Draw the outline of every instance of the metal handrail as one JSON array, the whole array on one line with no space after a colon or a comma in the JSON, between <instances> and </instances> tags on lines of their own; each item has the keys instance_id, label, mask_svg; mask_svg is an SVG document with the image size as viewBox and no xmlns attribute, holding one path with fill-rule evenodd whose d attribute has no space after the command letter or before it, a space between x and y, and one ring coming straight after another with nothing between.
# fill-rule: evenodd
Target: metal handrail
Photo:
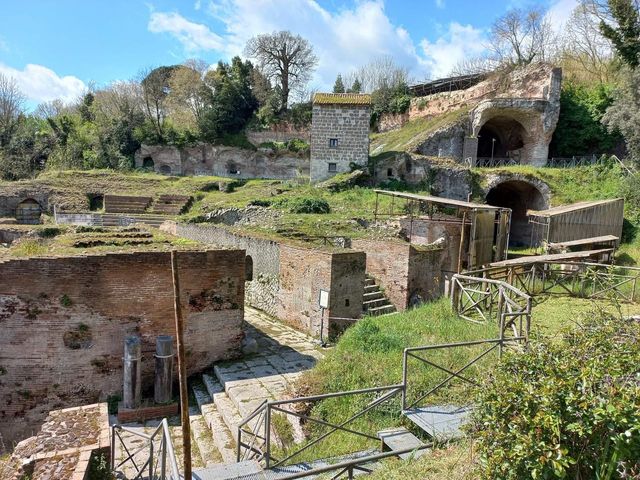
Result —
<instances>
[{"instance_id":1,"label":"metal handrail","mask_svg":"<svg viewBox=\"0 0 640 480\"><path fill-rule=\"evenodd\" d=\"M111 446L111 471L114 472L119 468L128 463L132 464L136 471L136 476L132 480L141 479L143 474L148 471L148 480L183 480L183 476L180 474L167 420L165 417L154 431L149 435L118 424L112 425ZM142 438L148 442L132 452L128 449L121 436L124 433ZM116 465L116 439L118 439L128 456ZM144 459L144 463L139 467L134 458L139 453L149 448L149 455ZM155 452L154 445L157 435L160 435L159 441L160 445L159 449ZM170 470L167 475L167 461ZM159 466L160 470L158 477L156 474Z\"/></svg>"}]
</instances>

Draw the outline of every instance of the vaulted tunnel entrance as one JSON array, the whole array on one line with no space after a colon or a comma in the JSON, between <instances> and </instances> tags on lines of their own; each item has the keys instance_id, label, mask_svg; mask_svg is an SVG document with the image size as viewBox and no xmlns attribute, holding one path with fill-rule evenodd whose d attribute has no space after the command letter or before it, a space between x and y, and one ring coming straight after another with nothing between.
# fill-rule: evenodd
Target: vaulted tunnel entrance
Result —
<instances>
[{"instance_id":1,"label":"vaulted tunnel entrance","mask_svg":"<svg viewBox=\"0 0 640 480\"><path fill-rule=\"evenodd\" d=\"M490 189L487 195L486 200L489 205L510 208L512 212L509 242L510 246L530 246L531 242L532 226L528 223L527 211L528 209L540 210L548 208L547 202L541 192L533 185L525 181L517 180L510 180L501 183Z\"/></svg>"},{"instance_id":2,"label":"vaulted tunnel entrance","mask_svg":"<svg viewBox=\"0 0 640 480\"><path fill-rule=\"evenodd\" d=\"M526 132L523 126L518 121L506 116L496 116L487 121L481 128L478 134L478 149L477 156L479 161L486 163L487 160L492 159L495 161L501 159L509 159L520 162L520 151L524 145Z\"/></svg>"}]
</instances>

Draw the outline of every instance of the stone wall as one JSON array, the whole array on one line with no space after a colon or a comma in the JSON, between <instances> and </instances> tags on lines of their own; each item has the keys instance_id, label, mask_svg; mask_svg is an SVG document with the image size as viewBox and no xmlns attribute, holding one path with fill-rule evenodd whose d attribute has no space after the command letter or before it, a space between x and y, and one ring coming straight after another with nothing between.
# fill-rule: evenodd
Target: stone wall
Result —
<instances>
[{"instance_id":1,"label":"stone wall","mask_svg":"<svg viewBox=\"0 0 640 480\"><path fill-rule=\"evenodd\" d=\"M0 218L5 217L17 217L20 204L33 200L39 205L41 212L48 212L49 208L49 194L41 191L26 189L17 189L9 195L0 194Z\"/></svg>"},{"instance_id":2,"label":"stone wall","mask_svg":"<svg viewBox=\"0 0 640 480\"><path fill-rule=\"evenodd\" d=\"M145 160L151 159L153 163L153 170L159 173L177 175L210 175L245 179L252 178L289 179L309 174L309 161L308 157L292 154L284 154L223 146L217 146L209 144L199 144L195 146L180 148L163 145L142 145L135 155L135 166L141 168L145 166Z\"/></svg>"},{"instance_id":3,"label":"stone wall","mask_svg":"<svg viewBox=\"0 0 640 480\"><path fill-rule=\"evenodd\" d=\"M286 129L273 129L261 131L247 131L246 134L247 138L253 145L258 146L263 143L272 142L287 142L294 139L300 139L308 142L310 139L310 133L309 129L301 129L290 128Z\"/></svg>"},{"instance_id":4,"label":"stone wall","mask_svg":"<svg viewBox=\"0 0 640 480\"><path fill-rule=\"evenodd\" d=\"M155 337L161 334L174 334L173 292L169 252L136 252L79 257L18 259L0 262L0 327L3 333L0 337L0 433L6 443L23 438L39 425L49 410L94 402L121 391L123 342L126 335L137 334L141 336L143 349L142 371L143 388L151 388L154 365ZM244 252L239 250L213 250L209 251L182 251L178 253L187 354L187 370L193 374L215 361L233 357L239 353L243 335L242 330L244 294Z\"/></svg>"},{"instance_id":5,"label":"stone wall","mask_svg":"<svg viewBox=\"0 0 640 480\"><path fill-rule=\"evenodd\" d=\"M311 147L311 167L310 176L312 182L322 181L338 173L350 172L351 163L363 166L367 165L369 153L369 133L370 111L369 105L323 105L314 104L312 116ZM331 139L337 140L337 145L333 146L330 143ZM330 171L330 164L335 164L335 170Z\"/></svg>"},{"instance_id":6,"label":"stone wall","mask_svg":"<svg viewBox=\"0 0 640 480\"><path fill-rule=\"evenodd\" d=\"M407 242L388 240L371 240L360 239L352 241L354 248L366 251L366 271L377 280L384 289L385 294L399 311L442 296L444 284L442 276L442 268L446 258L446 252L444 246L426 248L422 246L412 245Z\"/></svg>"},{"instance_id":7,"label":"stone wall","mask_svg":"<svg viewBox=\"0 0 640 480\"><path fill-rule=\"evenodd\" d=\"M334 329L327 320L331 317L352 319L359 318L362 314L362 306L366 261L364 252L332 252L323 250L281 245L280 250L280 288L278 296L277 316L295 327L306 331L314 336L319 336L321 324L323 324L323 335L327 336ZM319 303L320 289L330 290L330 307L324 314L324 323ZM335 325L338 329L348 322L344 320L336 320Z\"/></svg>"},{"instance_id":8,"label":"stone wall","mask_svg":"<svg viewBox=\"0 0 640 480\"><path fill-rule=\"evenodd\" d=\"M200 225L169 222L165 222L165 228L174 235L198 241L204 243L226 247L243 249L251 259L252 267L252 280L246 282L245 299L248 304L275 316L277 312L276 307L276 299L279 288L280 244L271 240L247 236L231 232L223 228L213 225Z\"/></svg>"}]
</instances>

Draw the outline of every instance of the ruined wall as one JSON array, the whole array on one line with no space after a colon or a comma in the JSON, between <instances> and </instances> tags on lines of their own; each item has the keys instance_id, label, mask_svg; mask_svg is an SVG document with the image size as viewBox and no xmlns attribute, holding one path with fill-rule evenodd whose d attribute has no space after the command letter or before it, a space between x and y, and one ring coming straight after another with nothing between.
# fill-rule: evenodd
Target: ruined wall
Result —
<instances>
[{"instance_id":1,"label":"ruined wall","mask_svg":"<svg viewBox=\"0 0 640 480\"><path fill-rule=\"evenodd\" d=\"M446 259L445 245L436 247L428 247L412 245L406 242L389 240L371 240L359 239L353 241L353 248L362 250L366 252L366 268L368 273L377 280L384 289L385 294L399 311L439 297L443 292L442 268Z\"/></svg>"},{"instance_id":2,"label":"ruined wall","mask_svg":"<svg viewBox=\"0 0 640 480\"><path fill-rule=\"evenodd\" d=\"M0 218L5 217L11 217L16 218L19 214L19 209L21 204L26 201L33 200L39 205L41 212L48 212L49 208L49 194L45 192L26 189L19 189L8 195L0 194Z\"/></svg>"},{"instance_id":3,"label":"ruined wall","mask_svg":"<svg viewBox=\"0 0 640 480\"><path fill-rule=\"evenodd\" d=\"M551 65L538 63L504 74L495 74L474 86L467 89L439 93L427 96L413 98L409 111L409 118L431 117L474 105L485 99L494 98L547 99L553 87L554 71L558 71Z\"/></svg>"},{"instance_id":4,"label":"ruined wall","mask_svg":"<svg viewBox=\"0 0 640 480\"><path fill-rule=\"evenodd\" d=\"M314 104L312 116L311 151L311 166L310 177L312 182L322 181L338 173L350 172L350 164L367 165L369 154L369 133L370 111L369 105L336 105ZM331 139L337 140L337 145L331 146ZM330 171L330 164L335 164L335 170Z\"/></svg>"},{"instance_id":5,"label":"ruined wall","mask_svg":"<svg viewBox=\"0 0 640 480\"><path fill-rule=\"evenodd\" d=\"M160 334L174 334L173 292L169 252L136 252L79 257L22 259L0 262L0 387L0 432L6 443L29 435L49 410L94 402L121 391L123 343L126 334L141 335L143 351L143 388L151 387L154 365L155 337ZM203 369L215 361L238 355L242 338L245 252L238 250L212 250L203 252L185 251L178 253L187 356L187 370L192 373Z\"/></svg>"},{"instance_id":6,"label":"ruined wall","mask_svg":"<svg viewBox=\"0 0 640 480\"><path fill-rule=\"evenodd\" d=\"M321 288L330 291L330 308L324 315L324 334L328 334L330 329L328 317L359 318L362 313L362 301L364 292L365 256L364 252L332 252L314 249L280 245L280 288L278 296L277 317L315 336L319 336L322 316L318 301Z\"/></svg>"},{"instance_id":7,"label":"ruined wall","mask_svg":"<svg viewBox=\"0 0 640 480\"><path fill-rule=\"evenodd\" d=\"M253 178L289 179L309 174L309 157L293 154L283 154L207 144L199 144L195 146L180 148L163 145L142 145L135 155L135 166L142 169L145 159L151 158L153 162L153 170L159 173L178 175L209 175L247 179Z\"/></svg>"},{"instance_id":8,"label":"ruined wall","mask_svg":"<svg viewBox=\"0 0 640 480\"><path fill-rule=\"evenodd\" d=\"M248 304L275 316L277 312L276 307L276 299L279 287L280 247L278 243L271 240L247 236L233 233L223 228L212 225L199 225L169 222L165 222L165 228L174 235L198 241L204 243L233 248L238 248L246 251L246 255L251 257L253 268L251 281L245 283L245 299Z\"/></svg>"}]
</instances>

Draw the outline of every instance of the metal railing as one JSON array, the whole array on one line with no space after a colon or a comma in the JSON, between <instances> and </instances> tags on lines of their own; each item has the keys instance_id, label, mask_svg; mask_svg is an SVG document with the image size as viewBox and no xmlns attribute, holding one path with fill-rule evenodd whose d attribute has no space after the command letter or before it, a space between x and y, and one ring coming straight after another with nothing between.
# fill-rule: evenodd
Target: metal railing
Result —
<instances>
[{"instance_id":1,"label":"metal railing","mask_svg":"<svg viewBox=\"0 0 640 480\"><path fill-rule=\"evenodd\" d=\"M179 472L177 460L174 451L167 420L163 419L151 434L146 434L131 428L116 424L112 426L111 445L111 471L117 474L127 470L132 472L124 477L130 480L182 480L183 476ZM137 437L143 440L143 444L138 447L126 442L127 438ZM121 460L116 460L118 447L122 449L126 457Z\"/></svg>"},{"instance_id":2,"label":"metal railing","mask_svg":"<svg viewBox=\"0 0 640 480\"><path fill-rule=\"evenodd\" d=\"M506 281L478 276L455 274L452 278L451 300L453 309L461 318L477 323L492 322L500 326L500 336L504 335L506 330L512 330L515 337L528 337L530 328L532 305L532 297Z\"/></svg>"},{"instance_id":3,"label":"metal railing","mask_svg":"<svg viewBox=\"0 0 640 480\"><path fill-rule=\"evenodd\" d=\"M252 459L264 462L266 468L274 468L283 466L337 432L344 432L378 442L377 432L370 433L361 431L350 425L374 409L392 400L405 389L403 384L377 387L283 400L266 401L238 425L237 462ZM303 422L328 427L328 431L297 448L291 453L286 454L280 459L274 458L273 453L274 448L280 441L273 425L274 414L284 415L287 420L292 417ZM311 403L332 398L373 394L382 394L372 400L363 408L342 422L333 423L296 410L295 405L304 406Z\"/></svg>"},{"instance_id":4,"label":"metal railing","mask_svg":"<svg viewBox=\"0 0 640 480\"><path fill-rule=\"evenodd\" d=\"M520 161L516 159L507 157L478 157L475 162L475 167L486 168L491 168L498 167L519 165Z\"/></svg>"},{"instance_id":5,"label":"metal railing","mask_svg":"<svg viewBox=\"0 0 640 480\"><path fill-rule=\"evenodd\" d=\"M466 277L505 282L514 288L519 287L528 295L532 297L543 294L550 295L564 295L578 298L597 299L612 299L623 302L635 302L640 300L640 294L637 287L640 276L640 268L636 267L608 265L589 262L534 261L528 264L492 267L464 273Z\"/></svg>"},{"instance_id":6,"label":"metal railing","mask_svg":"<svg viewBox=\"0 0 640 480\"><path fill-rule=\"evenodd\" d=\"M403 411L420 406L421 402L445 387L449 387L454 380L459 380L464 384L479 387L479 383L465 374L470 368L476 366L484 358L493 352L497 352L498 358L502 356L505 345L524 344L527 340L526 336L507 337L502 334L499 338L453 343L406 348L403 354L403 384L402 407ZM409 379L409 367L411 359L417 360L423 364L427 365L447 374L446 378L424 392L421 392L417 398L411 401L409 399L410 388ZM425 358L425 354L440 350L448 350L456 348L472 348L481 346L481 351L474 356L461 367L456 369L448 366L441 365L430 359ZM501 332L506 331L502 327Z\"/></svg>"}]
</instances>

